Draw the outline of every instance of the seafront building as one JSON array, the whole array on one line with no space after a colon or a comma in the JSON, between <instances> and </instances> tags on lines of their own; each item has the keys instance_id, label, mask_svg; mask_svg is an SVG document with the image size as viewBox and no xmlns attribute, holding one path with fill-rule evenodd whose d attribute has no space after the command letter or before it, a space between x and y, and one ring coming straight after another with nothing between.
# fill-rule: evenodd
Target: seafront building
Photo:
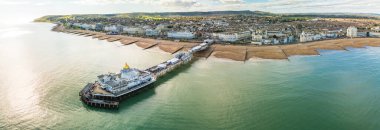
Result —
<instances>
[{"instance_id":1,"label":"seafront building","mask_svg":"<svg viewBox=\"0 0 380 130\"><path fill-rule=\"evenodd\" d=\"M358 29L356 27L352 26L350 26L347 30L347 37L349 37L353 38L358 36Z\"/></svg>"},{"instance_id":2,"label":"seafront building","mask_svg":"<svg viewBox=\"0 0 380 130\"><path fill-rule=\"evenodd\" d=\"M375 37L379 38L380 36L380 32L370 32L370 37Z\"/></svg>"},{"instance_id":3,"label":"seafront building","mask_svg":"<svg viewBox=\"0 0 380 130\"><path fill-rule=\"evenodd\" d=\"M299 38L299 42L303 43L308 42L321 40L326 39L331 39L338 38L339 36L339 32L342 32L340 31L330 31L315 33L317 32L304 32L304 31L300 34Z\"/></svg>"},{"instance_id":4,"label":"seafront building","mask_svg":"<svg viewBox=\"0 0 380 130\"><path fill-rule=\"evenodd\" d=\"M167 35L168 38L181 39L191 39L195 38L195 34L191 32L187 31L182 32L172 31L173 32L168 32Z\"/></svg>"},{"instance_id":5,"label":"seafront building","mask_svg":"<svg viewBox=\"0 0 380 130\"><path fill-rule=\"evenodd\" d=\"M117 31L117 30L116 26L112 25L108 26L106 26L104 27L104 31L110 32L113 31Z\"/></svg>"},{"instance_id":6,"label":"seafront building","mask_svg":"<svg viewBox=\"0 0 380 130\"><path fill-rule=\"evenodd\" d=\"M372 31L376 32L380 32L380 26L375 27L371 28Z\"/></svg>"},{"instance_id":7,"label":"seafront building","mask_svg":"<svg viewBox=\"0 0 380 130\"><path fill-rule=\"evenodd\" d=\"M236 33L234 34L217 34L213 35L215 36L220 40L226 42L235 42L239 40L237 34Z\"/></svg>"},{"instance_id":8,"label":"seafront building","mask_svg":"<svg viewBox=\"0 0 380 130\"><path fill-rule=\"evenodd\" d=\"M321 33L321 35L323 39L330 38L338 38L339 37L339 33L342 31L338 30L334 30L332 31L326 31Z\"/></svg>"},{"instance_id":9,"label":"seafront building","mask_svg":"<svg viewBox=\"0 0 380 130\"><path fill-rule=\"evenodd\" d=\"M260 42L265 38L266 38L267 35L266 34L262 34L257 32L253 32L255 33L252 33L252 41L256 42Z\"/></svg>"},{"instance_id":10,"label":"seafront building","mask_svg":"<svg viewBox=\"0 0 380 130\"><path fill-rule=\"evenodd\" d=\"M243 31L243 32L227 33L213 33L213 37L214 37L221 41L226 42L234 42L247 39L250 39L252 36L250 31Z\"/></svg>"},{"instance_id":11,"label":"seafront building","mask_svg":"<svg viewBox=\"0 0 380 130\"><path fill-rule=\"evenodd\" d=\"M300 36L300 38L299 42L301 42L301 43L313 41L312 35L304 32L302 32Z\"/></svg>"},{"instance_id":12,"label":"seafront building","mask_svg":"<svg viewBox=\"0 0 380 130\"><path fill-rule=\"evenodd\" d=\"M260 34L259 34L255 32L256 33L252 33L252 39L251 44L258 45L263 45L264 35Z\"/></svg>"},{"instance_id":13,"label":"seafront building","mask_svg":"<svg viewBox=\"0 0 380 130\"><path fill-rule=\"evenodd\" d=\"M145 31L145 35L148 36L157 36L161 33L157 30L151 29L146 29Z\"/></svg>"},{"instance_id":14,"label":"seafront building","mask_svg":"<svg viewBox=\"0 0 380 130\"><path fill-rule=\"evenodd\" d=\"M292 36L287 36L284 38L283 39L283 43L286 44L292 43L295 42L294 36L290 35Z\"/></svg>"},{"instance_id":15,"label":"seafront building","mask_svg":"<svg viewBox=\"0 0 380 130\"><path fill-rule=\"evenodd\" d=\"M92 29L92 26L89 24L75 23L69 25L77 28L80 28L85 30L89 30Z\"/></svg>"},{"instance_id":16,"label":"seafront building","mask_svg":"<svg viewBox=\"0 0 380 130\"><path fill-rule=\"evenodd\" d=\"M123 30L123 32L128 34L135 35L141 35L145 34L145 30L143 28L135 27L124 27Z\"/></svg>"},{"instance_id":17,"label":"seafront building","mask_svg":"<svg viewBox=\"0 0 380 130\"><path fill-rule=\"evenodd\" d=\"M264 30L266 31L261 30L257 30L252 33L252 39L251 44L258 45L265 45L288 44L294 42L295 42L294 36L291 33L282 31L270 31Z\"/></svg>"}]
</instances>

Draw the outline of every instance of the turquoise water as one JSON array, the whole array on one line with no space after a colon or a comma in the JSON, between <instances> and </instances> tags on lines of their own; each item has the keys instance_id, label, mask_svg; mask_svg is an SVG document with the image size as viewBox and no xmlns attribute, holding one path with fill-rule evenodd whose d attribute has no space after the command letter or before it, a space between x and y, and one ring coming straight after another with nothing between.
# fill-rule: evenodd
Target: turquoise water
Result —
<instances>
[{"instance_id":1,"label":"turquoise water","mask_svg":"<svg viewBox=\"0 0 380 130\"><path fill-rule=\"evenodd\" d=\"M126 61L133 67L143 69L171 58L169 54L154 49L145 51L133 45L129 46L121 46L118 42L112 43L50 31L51 24L29 24L0 28L0 100L0 129L153 129L292 129L334 129L380 129L380 123L380 48L369 47L364 49L349 49L349 51L321 51L321 56L302 56L291 57L289 61L265 61L239 62L216 59L200 59L171 73L154 85L156 87L123 102L119 110L107 110L91 108L84 105L79 101L78 93L86 83L94 81L99 74L118 71Z\"/></svg>"}]
</instances>

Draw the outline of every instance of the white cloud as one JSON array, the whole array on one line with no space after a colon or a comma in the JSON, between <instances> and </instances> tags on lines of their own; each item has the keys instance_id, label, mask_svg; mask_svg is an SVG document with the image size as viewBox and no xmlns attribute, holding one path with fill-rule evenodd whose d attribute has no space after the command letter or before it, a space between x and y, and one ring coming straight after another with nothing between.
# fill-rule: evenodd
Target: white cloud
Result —
<instances>
[{"instance_id":1,"label":"white cloud","mask_svg":"<svg viewBox=\"0 0 380 130\"><path fill-rule=\"evenodd\" d=\"M76 0L71 3L79 4L92 5L99 5L114 4L123 4L129 1L125 0Z\"/></svg>"},{"instance_id":2,"label":"white cloud","mask_svg":"<svg viewBox=\"0 0 380 130\"><path fill-rule=\"evenodd\" d=\"M30 2L28 1L16 1L4 0L0 0L0 5L23 5L30 4Z\"/></svg>"},{"instance_id":3,"label":"white cloud","mask_svg":"<svg viewBox=\"0 0 380 130\"><path fill-rule=\"evenodd\" d=\"M202 5L197 1L195 0L161 0L160 3L160 4L164 6L175 7L198 7Z\"/></svg>"},{"instance_id":4,"label":"white cloud","mask_svg":"<svg viewBox=\"0 0 380 130\"><path fill-rule=\"evenodd\" d=\"M215 0L217 1L224 4L241 4L245 2L242 0Z\"/></svg>"},{"instance_id":5,"label":"white cloud","mask_svg":"<svg viewBox=\"0 0 380 130\"><path fill-rule=\"evenodd\" d=\"M104 5L115 4L125 4L126 8L130 3L141 6L141 10L135 10L140 12L149 11L157 11L148 7L157 6L157 8L163 8L159 11L198 11L221 10L256 10L272 12L281 13L295 13L318 12L352 12L375 13L380 13L379 6L380 8L380 0L359 0L361 1L353 0L270 0L266 2L249 2L245 0L72 0L76 3L85 4L100 4Z\"/></svg>"},{"instance_id":6,"label":"white cloud","mask_svg":"<svg viewBox=\"0 0 380 130\"><path fill-rule=\"evenodd\" d=\"M366 13L380 13L379 6L380 8L380 0L359 0L361 1L353 0L297 0L271 0L267 2L250 3L246 2L242 4L216 5L218 6L209 5L210 7L201 8L204 10L212 9L215 10L256 10L272 12L279 13L298 13L321 12L343 12Z\"/></svg>"},{"instance_id":7,"label":"white cloud","mask_svg":"<svg viewBox=\"0 0 380 130\"><path fill-rule=\"evenodd\" d=\"M378 0L359 0L361 1L353 0L271 0L267 2L253 3L247 3L239 5L232 5L216 7L220 10L229 9L242 10L240 9L258 10L271 12L282 13L297 13L320 12L364 12L368 13L373 12L380 13L376 6L380 6L380 1ZM375 1L379 1L379 2L373 2Z\"/></svg>"}]
</instances>

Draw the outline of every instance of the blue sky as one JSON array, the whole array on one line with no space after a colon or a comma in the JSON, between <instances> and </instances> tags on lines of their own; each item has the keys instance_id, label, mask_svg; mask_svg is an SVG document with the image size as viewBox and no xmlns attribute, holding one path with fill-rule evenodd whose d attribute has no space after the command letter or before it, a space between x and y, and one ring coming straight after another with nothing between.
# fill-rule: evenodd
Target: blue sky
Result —
<instances>
[{"instance_id":1,"label":"blue sky","mask_svg":"<svg viewBox=\"0 0 380 130\"><path fill-rule=\"evenodd\" d=\"M50 14L75 14L112 13L135 12L161 12L184 11L204 11L227 10L255 10L266 11L276 13L296 13L319 12L343 12L366 13L380 13L380 0L0 0L0 16L5 19L1 20L0 23L14 23L30 21L37 17Z\"/></svg>"}]
</instances>

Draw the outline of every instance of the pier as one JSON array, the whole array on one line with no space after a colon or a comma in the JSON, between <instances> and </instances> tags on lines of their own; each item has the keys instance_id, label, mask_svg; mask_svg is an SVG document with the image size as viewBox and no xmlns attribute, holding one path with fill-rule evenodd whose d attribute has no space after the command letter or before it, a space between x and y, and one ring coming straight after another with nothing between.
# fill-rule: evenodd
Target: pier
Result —
<instances>
[{"instance_id":1,"label":"pier","mask_svg":"<svg viewBox=\"0 0 380 130\"><path fill-rule=\"evenodd\" d=\"M83 103L89 106L96 107L100 108L115 109L119 108L119 102L125 99L138 93L147 88L161 77L166 75L166 74L179 67L190 62L193 58L194 53L203 51L208 50L213 42L212 40L205 40L204 42L198 45L193 47L186 51L182 52L177 52L183 48L182 46L177 49L173 50L173 53L176 53L173 58L163 62L157 65L153 66L141 71L142 72L149 73L153 75L153 79L148 82L144 82L137 87L130 89L126 89L122 91L115 93L111 93L107 91L100 88L99 82L91 83L87 84L79 93L80 99ZM133 42L137 41L127 41L127 43ZM149 47L156 45L157 44L149 45Z\"/></svg>"}]
</instances>

